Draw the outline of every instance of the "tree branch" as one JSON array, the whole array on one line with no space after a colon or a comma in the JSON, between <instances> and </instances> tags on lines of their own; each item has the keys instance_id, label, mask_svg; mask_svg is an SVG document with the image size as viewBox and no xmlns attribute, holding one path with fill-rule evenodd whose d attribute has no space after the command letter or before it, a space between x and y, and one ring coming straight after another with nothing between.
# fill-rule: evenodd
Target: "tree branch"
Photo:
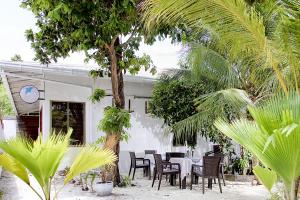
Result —
<instances>
[{"instance_id":1,"label":"tree branch","mask_svg":"<svg viewBox=\"0 0 300 200\"><path fill-rule=\"evenodd\" d=\"M122 44L121 43L121 47L126 48L127 48L127 47L131 41L133 37L134 37L138 30L138 26L135 26L131 33L131 34L127 40L127 41Z\"/></svg>"}]
</instances>

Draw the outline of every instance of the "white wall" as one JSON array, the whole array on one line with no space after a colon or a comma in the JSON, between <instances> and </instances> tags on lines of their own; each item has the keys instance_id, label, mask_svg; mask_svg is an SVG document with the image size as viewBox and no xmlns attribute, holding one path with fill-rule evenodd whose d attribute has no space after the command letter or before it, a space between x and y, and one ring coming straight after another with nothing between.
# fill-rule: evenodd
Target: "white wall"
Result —
<instances>
[{"instance_id":1,"label":"white wall","mask_svg":"<svg viewBox=\"0 0 300 200\"><path fill-rule=\"evenodd\" d=\"M152 94L152 83L125 82L125 86L124 90L125 94L125 108L128 109L128 99L131 100L131 127L128 131L130 137L128 142L121 142L120 147L120 160L119 165L121 173L127 174L129 169L130 162L129 151L133 151L141 155L145 150L157 150L158 153L163 153L169 151L181 151L186 150L182 147L172 147L172 137L169 135L165 135L163 131L163 121L159 119L151 117L149 114L145 114L145 103ZM111 94L110 80L105 80L101 79L96 81L89 80L85 77L55 77L70 83L72 80L76 84L86 85L86 87L71 85L67 85L59 83L45 83L45 100L40 102L43 109L43 132L45 136L49 135L51 128L51 101L59 101L80 102L85 103L85 139L86 143L93 143L101 136L105 134L97 129L99 122L103 117L103 109L107 106L111 106L112 102L112 96L107 96L102 99L100 103L92 104L88 99L94 88L101 88L106 90L107 94ZM198 143L195 155L199 156L203 156L204 152L208 151L212 149L212 144L208 143L204 138L198 136ZM77 148L72 147L60 168L64 168L65 166L69 166L71 162L78 150Z\"/></svg>"},{"instance_id":2,"label":"white wall","mask_svg":"<svg viewBox=\"0 0 300 200\"><path fill-rule=\"evenodd\" d=\"M6 119L4 120L3 121L3 127L0 123L0 140L8 139L16 136L16 120L14 119ZM2 171L2 167L0 165L0 179L1 177ZM0 153L2 152L0 148Z\"/></svg>"},{"instance_id":3,"label":"white wall","mask_svg":"<svg viewBox=\"0 0 300 200\"><path fill-rule=\"evenodd\" d=\"M4 139L4 128L2 124L1 123L0 121L0 140Z\"/></svg>"},{"instance_id":4,"label":"white wall","mask_svg":"<svg viewBox=\"0 0 300 200\"><path fill-rule=\"evenodd\" d=\"M159 152L171 151L171 138L168 136L164 137L162 127L162 120L152 118L150 115L145 114L145 102L148 98L141 98L151 96L152 92L152 85L149 83L125 83L126 109L128 108L128 99L131 99L131 108L134 112L131 113L131 127L128 132L130 136L128 143L124 142L121 142L120 149L120 171L124 173L128 173L129 163L129 155L128 151L134 151L141 154L146 149L155 149ZM90 87L84 87L73 85L67 85L59 83L45 83L45 100L41 101L41 105L43 108L43 133L47 138L51 130L51 101L60 101L81 102L85 103L85 139L87 143L93 143L101 136L105 134L97 129L99 122L103 117L103 109L107 106L111 106L112 102L112 96L108 96L102 99L100 103L92 104L88 99L94 89L91 88L99 88L106 89L107 93L111 93L110 80L97 80L96 82L90 81ZM59 168L63 168L71 163L72 159L78 150L73 147L70 150L61 167ZM78 77L76 83L80 84L81 80L86 85L88 81L84 78ZM65 77L64 80L69 82L74 81L74 78ZM135 98L134 96L138 96L140 98Z\"/></svg>"},{"instance_id":5,"label":"white wall","mask_svg":"<svg viewBox=\"0 0 300 200\"><path fill-rule=\"evenodd\" d=\"M12 138L16 137L17 127L17 123L16 119L5 119L4 121L3 119L4 127L3 133L4 139L6 139Z\"/></svg>"}]
</instances>

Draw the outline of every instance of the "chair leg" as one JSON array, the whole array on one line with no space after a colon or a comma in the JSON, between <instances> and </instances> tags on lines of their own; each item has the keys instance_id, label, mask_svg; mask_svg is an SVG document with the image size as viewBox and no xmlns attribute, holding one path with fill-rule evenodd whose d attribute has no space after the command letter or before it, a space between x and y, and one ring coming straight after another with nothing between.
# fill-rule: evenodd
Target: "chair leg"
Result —
<instances>
[{"instance_id":1,"label":"chair leg","mask_svg":"<svg viewBox=\"0 0 300 200\"><path fill-rule=\"evenodd\" d=\"M148 170L149 180L151 180L151 167L149 166Z\"/></svg>"},{"instance_id":2,"label":"chair leg","mask_svg":"<svg viewBox=\"0 0 300 200\"><path fill-rule=\"evenodd\" d=\"M179 187L181 190L182 186L181 173L179 173Z\"/></svg>"},{"instance_id":3,"label":"chair leg","mask_svg":"<svg viewBox=\"0 0 300 200\"><path fill-rule=\"evenodd\" d=\"M214 177L214 184L216 184L216 179Z\"/></svg>"},{"instance_id":4,"label":"chair leg","mask_svg":"<svg viewBox=\"0 0 300 200\"><path fill-rule=\"evenodd\" d=\"M196 174L195 179L195 183L198 184L199 182L199 178Z\"/></svg>"},{"instance_id":5,"label":"chair leg","mask_svg":"<svg viewBox=\"0 0 300 200\"><path fill-rule=\"evenodd\" d=\"M191 177L190 190L192 190L193 178L194 177L193 173L191 173Z\"/></svg>"},{"instance_id":6,"label":"chair leg","mask_svg":"<svg viewBox=\"0 0 300 200\"><path fill-rule=\"evenodd\" d=\"M222 166L221 171L221 173L223 181L224 186L226 186L225 182L224 173L224 168Z\"/></svg>"},{"instance_id":7,"label":"chair leg","mask_svg":"<svg viewBox=\"0 0 300 200\"><path fill-rule=\"evenodd\" d=\"M154 184L156 177L156 170L154 169L153 179L152 184L152 188L154 185Z\"/></svg>"},{"instance_id":8,"label":"chair leg","mask_svg":"<svg viewBox=\"0 0 300 200\"><path fill-rule=\"evenodd\" d=\"M219 185L220 193L222 193L222 188L220 178L218 176L218 181Z\"/></svg>"},{"instance_id":9,"label":"chair leg","mask_svg":"<svg viewBox=\"0 0 300 200\"><path fill-rule=\"evenodd\" d=\"M159 177L159 181L158 190L160 190L160 187L162 178L162 174L160 174Z\"/></svg>"},{"instance_id":10,"label":"chair leg","mask_svg":"<svg viewBox=\"0 0 300 200\"><path fill-rule=\"evenodd\" d=\"M205 191L205 180L203 176L202 179L202 185L203 195Z\"/></svg>"},{"instance_id":11,"label":"chair leg","mask_svg":"<svg viewBox=\"0 0 300 200\"><path fill-rule=\"evenodd\" d=\"M137 168L134 168L133 175L132 181L133 180L134 180L136 169Z\"/></svg>"},{"instance_id":12,"label":"chair leg","mask_svg":"<svg viewBox=\"0 0 300 200\"><path fill-rule=\"evenodd\" d=\"M132 165L130 165L129 175L127 176L130 176L132 167Z\"/></svg>"}]
</instances>

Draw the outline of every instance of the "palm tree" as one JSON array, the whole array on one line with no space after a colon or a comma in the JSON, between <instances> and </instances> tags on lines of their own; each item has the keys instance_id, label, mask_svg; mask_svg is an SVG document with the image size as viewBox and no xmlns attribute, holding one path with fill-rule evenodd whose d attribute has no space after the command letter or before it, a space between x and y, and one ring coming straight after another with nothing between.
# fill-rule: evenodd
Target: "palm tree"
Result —
<instances>
[{"instance_id":1,"label":"palm tree","mask_svg":"<svg viewBox=\"0 0 300 200\"><path fill-rule=\"evenodd\" d=\"M183 63L191 68L190 73L185 73L184 75L188 80L197 81L204 78L211 80L217 90L213 92L202 95L199 98L195 99L195 106L197 107L198 113L172 126L171 128L177 137L186 137L190 132L199 131L205 126L213 126L214 119L221 118L225 118L232 120L246 115L246 106L250 104L256 104L271 96L278 86L278 82L271 71L268 69L260 69L245 65L241 62L232 63L219 53L198 43L189 44L189 48L183 59Z\"/></svg>"},{"instance_id":2,"label":"palm tree","mask_svg":"<svg viewBox=\"0 0 300 200\"><path fill-rule=\"evenodd\" d=\"M0 166L12 173L26 183L37 195L42 200L50 200L51 196L51 188L52 180L62 160L68 149L68 147L72 130L69 130L66 135L58 134L53 133L47 140L43 140L42 136L39 136L37 140L33 142L27 139L20 137L6 141L0 141L0 147L5 153L0 155ZM97 147L88 145L82 148L80 152L75 159L68 172L65 179L64 184L65 185L74 177L84 172L104 165L111 164L116 160L115 154L109 150L104 150ZM37 188L33 188L29 179L29 173L31 173L37 181L42 190L43 194L37 193ZM53 198L54 200L58 194L56 193Z\"/></svg>"},{"instance_id":3,"label":"palm tree","mask_svg":"<svg viewBox=\"0 0 300 200\"><path fill-rule=\"evenodd\" d=\"M286 97L276 98L260 109L255 109L255 105L250 105L250 111L255 121L242 120L230 125L223 121L217 123L217 127L226 135L234 139L254 153L267 168L256 167L255 173L270 190L276 180L274 174L278 175L284 182L287 189L285 198L294 200L297 196L297 192L299 184L299 166L298 151L293 145L299 146L300 141L295 135L299 136L299 131L297 127L296 118L300 117L298 112L291 114L295 108L298 111L296 100L299 96L295 95L294 89L298 95L299 82L300 52L300 3L296 0L267 0L263 1L225 0L145 0L143 6L145 24L149 31L161 25L183 23L195 32L207 31L209 40L213 41L213 49L221 55L223 55L234 69L236 64L244 66L246 70L242 74L254 74L253 78L260 77L259 71L267 72L266 81L263 88L269 90L271 85L270 95L276 93L277 80ZM212 95L200 97L200 108L205 109L204 105L210 108L212 97L219 99L226 96L229 91L225 89ZM195 120L187 119L186 124L190 127L194 127L197 122L203 122L200 112ZM271 129L264 129L275 117L278 128L266 127ZM285 109L281 114L280 100L285 100ZM274 73L277 79L275 82L270 72ZM228 100L236 101L241 99L233 97ZM273 155L265 155L269 149ZM212 74L216 74L215 68L207 68L212 69ZM283 162L285 157L289 159L288 162ZM220 106L220 101L213 106ZM264 118L260 118L260 114L264 114ZM294 153L296 160L291 158ZM290 95L289 88L293 88ZM178 127L187 128L179 124ZM270 142L274 145L271 149ZM265 130L269 131L266 136ZM265 91L260 93L265 95ZM279 153L273 149L278 149ZM283 133L283 136L277 133Z\"/></svg>"},{"instance_id":4,"label":"palm tree","mask_svg":"<svg viewBox=\"0 0 300 200\"><path fill-rule=\"evenodd\" d=\"M290 200L296 200L300 181L300 150L299 146L300 142L300 125L299 127L300 115L299 109L300 105L300 95L291 94L288 96L280 95L268 101L261 106L250 106L249 110L254 120L241 119L231 124L219 119L216 123L217 128L226 135L245 147L256 155L257 157L266 168L258 167L260 166L255 167L255 173L268 189L271 190L275 182L277 177L284 182L285 188L285 199Z\"/></svg>"},{"instance_id":5,"label":"palm tree","mask_svg":"<svg viewBox=\"0 0 300 200\"><path fill-rule=\"evenodd\" d=\"M296 0L267 0L263 3L257 3L251 6L243 0L212 0L208 1L204 0L144 0L143 5L144 19L147 28L150 30L166 23L173 24L183 23L195 32L201 32L205 30L209 33L209 37L213 39L217 50L227 55L230 60L241 60L245 63L266 68L271 68L274 72L283 90L287 95L290 82L289 78L293 78L293 82L298 90L298 73L300 65L299 61L300 55L298 50L300 45L300 35L299 30L300 19L299 2ZM268 35L265 22L269 22L266 17L260 17L269 15L256 9L255 6L261 8L266 7L263 11L269 10L278 15L276 19L276 24L272 33ZM292 73L292 77L285 76L282 69L288 68Z\"/></svg>"}]
</instances>

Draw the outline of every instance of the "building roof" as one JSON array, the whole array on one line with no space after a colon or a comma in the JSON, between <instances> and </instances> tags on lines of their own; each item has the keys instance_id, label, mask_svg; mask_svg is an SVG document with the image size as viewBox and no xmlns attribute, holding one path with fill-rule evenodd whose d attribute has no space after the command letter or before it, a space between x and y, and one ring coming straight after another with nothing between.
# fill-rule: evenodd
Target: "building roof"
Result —
<instances>
[{"instance_id":1,"label":"building roof","mask_svg":"<svg viewBox=\"0 0 300 200\"><path fill-rule=\"evenodd\" d=\"M80 83L68 82L66 80L56 79L54 75L60 75L85 77L89 78L89 70L100 68L98 66L80 65L69 65L53 64L45 65L39 64L35 62L20 62L4 61L0 61L0 72L5 86L9 94L10 99L13 105L14 111L19 115L25 115L31 113L39 113L39 103L38 101L32 104L28 104L22 100L19 93L22 87L27 85L31 85L36 87L41 93L44 91L44 82L52 82L86 87L90 85ZM124 82L143 83L151 83L155 82L155 78L144 77L138 76L124 75ZM100 79L111 79L107 75Z\"/></svg>"}]
</instances>

